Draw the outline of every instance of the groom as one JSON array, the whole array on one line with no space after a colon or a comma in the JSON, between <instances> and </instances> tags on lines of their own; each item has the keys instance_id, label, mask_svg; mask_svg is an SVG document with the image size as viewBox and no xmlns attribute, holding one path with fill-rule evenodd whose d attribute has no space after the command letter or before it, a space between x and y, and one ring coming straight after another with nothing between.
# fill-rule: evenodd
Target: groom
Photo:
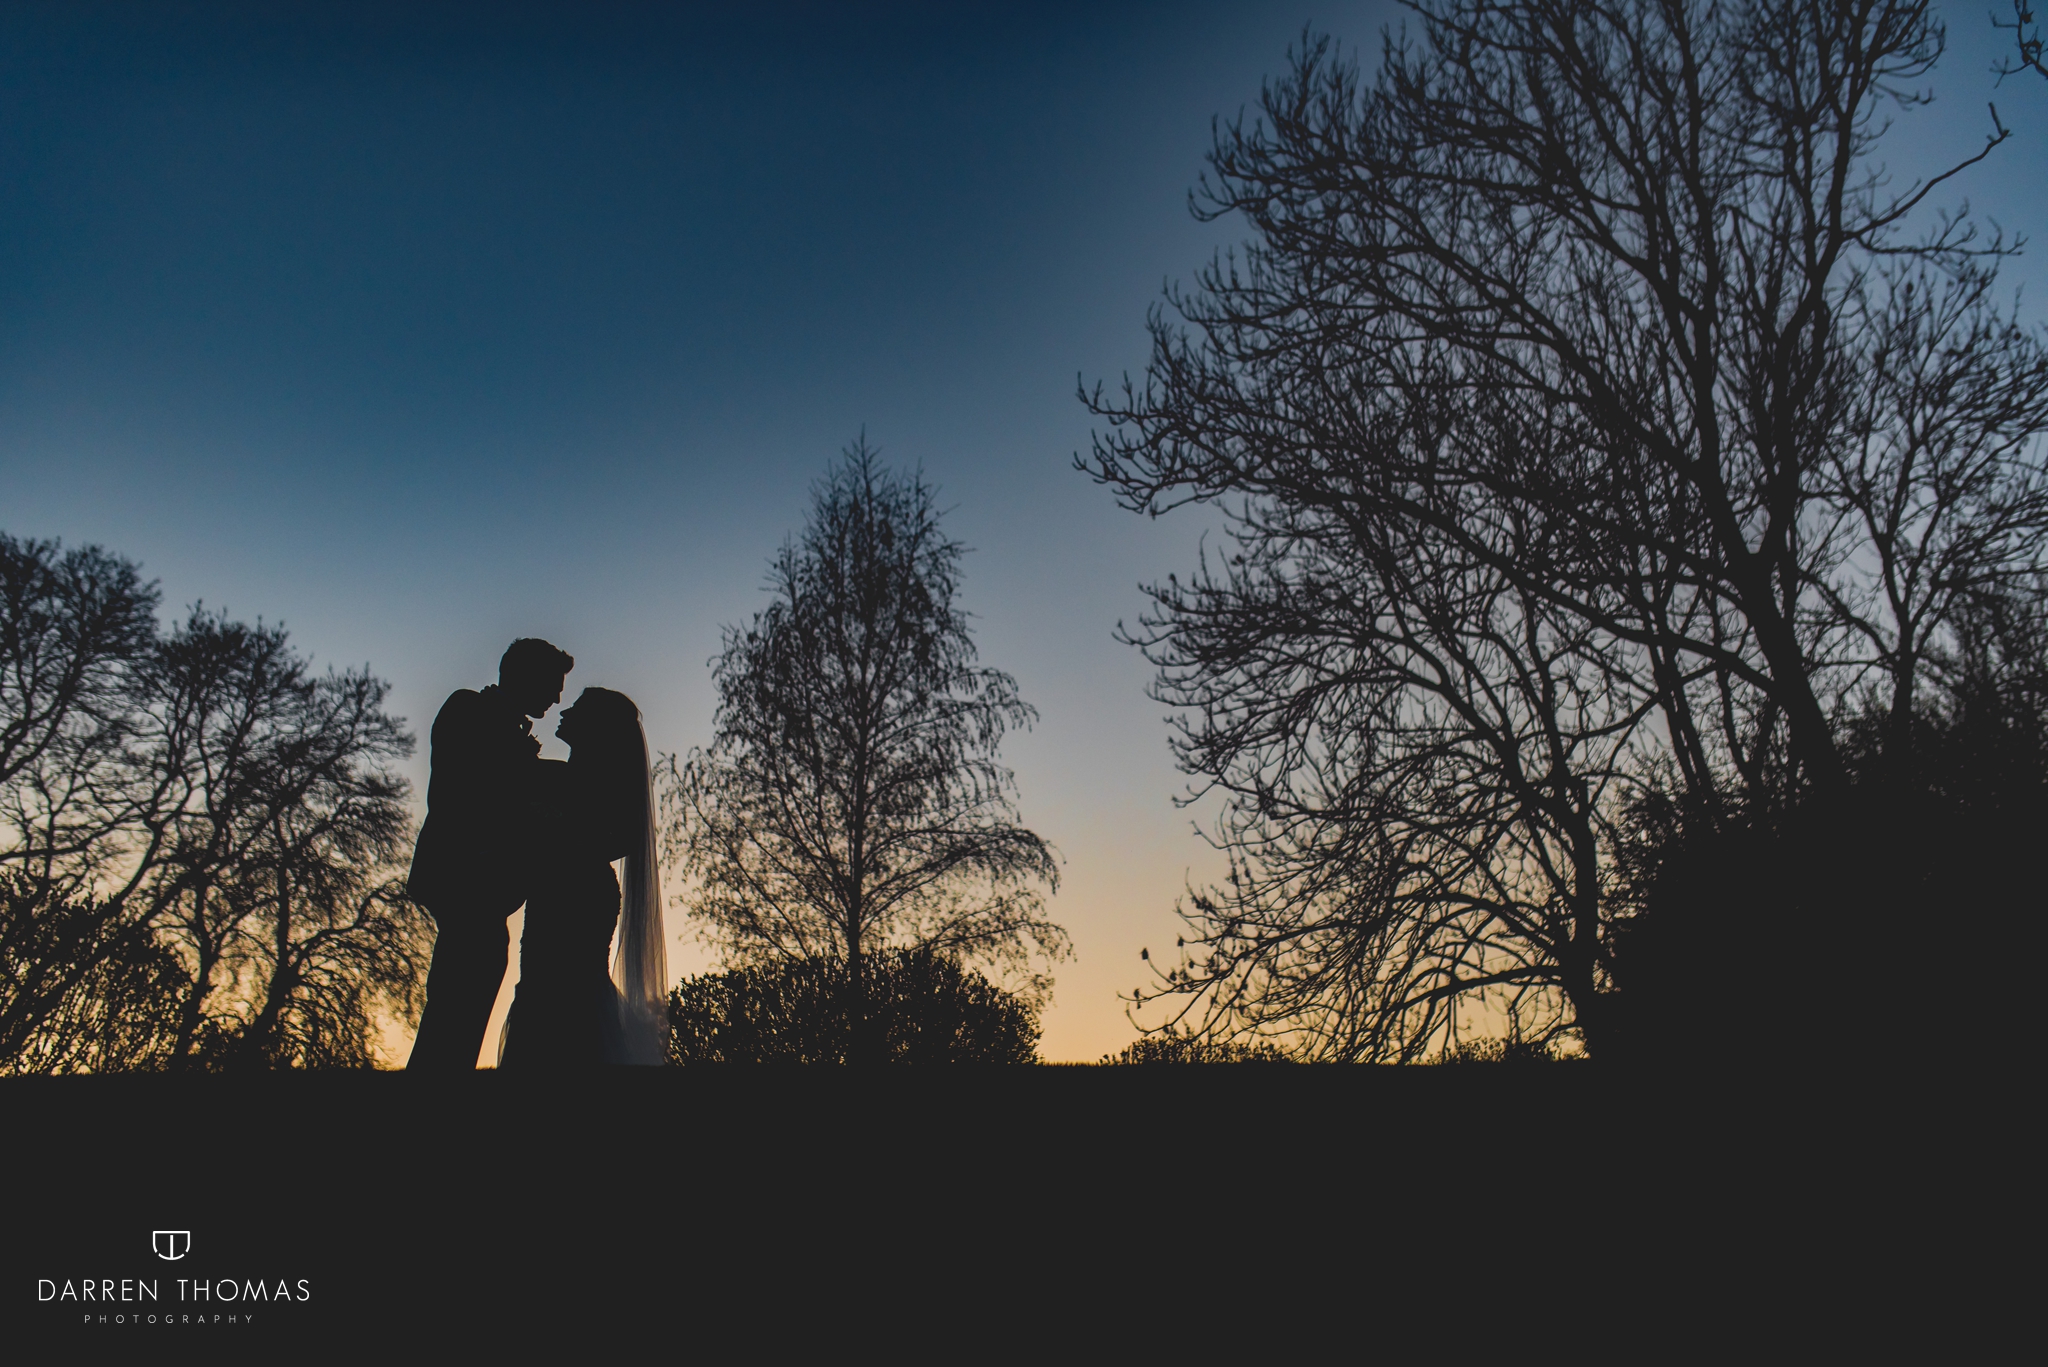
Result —
<instances>
[{"instance_id":1,"label":"groom","mask_svg":"<svg viewBox=\"0 0 2048 1367\"><path fill-rule=\"evenodd\" d=\"M498 685L452 693L431 728L428 810L417 841L407 892L433 915L438 935L426 987L427 1000L407 1069L465 1072L474 1068L507 965L508 918L526 899L526 880L522 851L532 845L530 808L541 743L531 734L532 722L559 701L574 658L543 640L524 638L513 642L501 659Z\"/></svg>"}]
</instances>

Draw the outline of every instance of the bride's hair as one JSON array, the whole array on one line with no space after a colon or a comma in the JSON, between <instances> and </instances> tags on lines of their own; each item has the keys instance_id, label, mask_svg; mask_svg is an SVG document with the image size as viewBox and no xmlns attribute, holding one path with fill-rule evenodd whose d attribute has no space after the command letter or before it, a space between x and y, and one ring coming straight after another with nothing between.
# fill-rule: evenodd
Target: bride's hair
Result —
<instances>
[{"instance_id":1,"label":"bride's hair","mask_svg":"<svg viewBox=\"0 0 2048 1367\"><path fill-rule=\"evenodd\" d=\"M579 694L573 705L581 717L585 718L593 731L604 735L607 740L622 739L639 726L640 711L629 697L617 691L600 687L587 687Z\"/></svg>"},{"instance_id":2,"label":"bride's hair","mask_svg":"<svg viewBox=\"0 0 2048 1367\"><path fill-rule=\"evenodd\" d=\"M591 764L605 786L615 793L632 832L622 879L622 912L611 976L620 996L623 1053L614 1062L658 1064L666 1061L667 1019L666 1014L667 970L649 755L638 707L624 694L593 686L582 691L574 704L584 732L572 746L572 759Z\"/></svg>"},{"instance_id":3,"label":"bride's hair","mask_svg":"<svg viewBox=\"0 0 2048 1367\"><path fill-rule=\"evenodd\" d=\"M599 687L585 688L573 704L585 732L571 748L574 758L606 770L617 770L623 778L630 779L633 792L643 788L649 760L639 709L626 694Z\"/></svg>"}]
</instances>

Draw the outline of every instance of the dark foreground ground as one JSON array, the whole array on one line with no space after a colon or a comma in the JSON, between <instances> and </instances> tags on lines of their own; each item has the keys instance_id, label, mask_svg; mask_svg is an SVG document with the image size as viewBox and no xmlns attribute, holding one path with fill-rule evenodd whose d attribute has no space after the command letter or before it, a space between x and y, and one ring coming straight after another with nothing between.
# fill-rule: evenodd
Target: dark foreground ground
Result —
<instances>
[{"instance_id":1,"label":"dark foreground ground","mask_svg":"<svg viewBox=\"0 0 2048 1367\"><path fill-rule=\"evenodd\" d=\"M2035 1237L2039 1177L2026 1101L1949 1076L1648 1075L1580 1065L1401 1069L1257 1067L631 1071L576 1079L373 1075L0 1079L0 1161L6 1175L4 1343L43 1346L14 1360L368 1360L523 1360L540 1343L571 1362L630 1356L689 1362L853 1356L1302 1359L1332 1356L1368 1360L1461 1359L1481 1323L1533 1348L1619 1361L1838 1352L1872 1332L1896 1348L1925 1333L1947 1359L2031 1285ZM189 1231L189 1253L169 1261L152 1252L153 1231ZM1441 1351L1396 1349L1421 1335Z\"/></svg>"}]
</instances>

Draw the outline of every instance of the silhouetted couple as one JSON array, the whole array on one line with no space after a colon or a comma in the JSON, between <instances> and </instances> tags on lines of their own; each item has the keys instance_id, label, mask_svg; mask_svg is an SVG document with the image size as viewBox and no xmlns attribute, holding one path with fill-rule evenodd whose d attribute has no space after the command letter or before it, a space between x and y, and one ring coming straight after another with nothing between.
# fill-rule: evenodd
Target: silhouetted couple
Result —
<instances>
[{"instance_id":1,"label":"silhouetted couple","mask_svg":"<svg viewBox=\"0 0 2048 1367\"><path fill-rule=\"evenodd\" d=\"M555 734L571 747L568 762L543 760L531 724L559 702L573 658L545 641L521 638L503 654L497 685L451 694L433 723L427 815L416 846L407 892L433 914L438 929L425 1006L408 1069L468 1070L475 1067L507 965L509 916L525 904L520 980L497 1054L501 1067L569 1068L664 1061L666 969L647 747L637 707L620 692L589 687L562 714ZM621 883L611 866L624 861L623 916Z\"/></svg>"}]
</instances>

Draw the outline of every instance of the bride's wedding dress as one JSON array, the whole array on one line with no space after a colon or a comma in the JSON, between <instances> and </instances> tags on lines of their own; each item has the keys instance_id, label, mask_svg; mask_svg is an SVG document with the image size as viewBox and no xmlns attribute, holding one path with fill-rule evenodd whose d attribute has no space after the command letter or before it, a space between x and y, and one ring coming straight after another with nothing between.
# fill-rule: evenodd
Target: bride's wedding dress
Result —
<instances>
[{"instance_id":1,"label":"bride's wedding dress","mask_svg":"<svg viewBox=\"0 0 2048 1367\"><path fill-rule=\"evenodd\" d=\"M548 762L540 790L542 847L536 851L521 941L520 979L500 1047L500 1065L513 1068L586 1069L609 1063L660 1064L666 1061L665 941L643 738L640 792L628 791L613 766ZM623 859L623 888L611 865Z\"/></svg>"}]
</instances>

